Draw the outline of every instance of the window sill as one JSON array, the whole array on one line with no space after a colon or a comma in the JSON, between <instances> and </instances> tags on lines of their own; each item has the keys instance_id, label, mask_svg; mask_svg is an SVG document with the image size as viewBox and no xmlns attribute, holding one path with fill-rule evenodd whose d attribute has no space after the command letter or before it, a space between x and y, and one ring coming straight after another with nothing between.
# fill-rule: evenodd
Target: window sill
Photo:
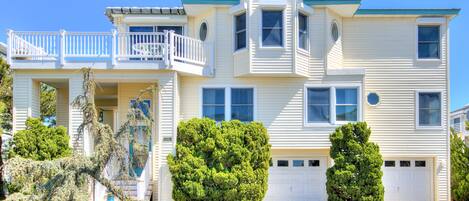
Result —
<instances>
[{"instance_id":1,"label":"window sill","mask_svg":"<svg viewBox=\"0 0 469 201\"><path fill-rule=\"evenodd\" d=\"M440 62L442 61L441 57L440 59L436 58L416 58L416 61L421 62Z\"/></svg>"},{"instance_id":2,"label":"window sill","mask_svg":"<svg viewBox=\"0 0 469 201\"><path fill-rule=\"evenodd\" d=\"M285 47L283 46L260 46L259 49L262 50L277 50L275 51L285 50Z\"/></svg>"},{"instance_id":3,"label":"window sill","mask_svg":"<svg viewBox=\"0 0 469 201\"><path fill-rule=\"evenodd\" d=\"M355 123L359 121L338 121L334 123L304 123L304 127L307 128L334 128L350 123Z\"/></svg>"},{"instance_id":4,"label":"window sill","mask_svg":"<svg viewBox=\"0 0 469 201\"><path fill-rule=\"evenodd\" d=\"M445 128L442 126L422 126L416 125L416 130L442 130Z\"/></svg>"}]
</instances>

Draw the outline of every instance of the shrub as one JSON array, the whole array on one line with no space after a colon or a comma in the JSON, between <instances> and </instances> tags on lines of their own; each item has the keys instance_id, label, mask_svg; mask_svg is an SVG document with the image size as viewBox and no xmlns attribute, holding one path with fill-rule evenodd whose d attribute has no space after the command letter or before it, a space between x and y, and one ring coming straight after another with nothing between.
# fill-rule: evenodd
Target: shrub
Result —
<instances>
[{"instance_id":1,"label":"shrub","mask_svg":"<svg viewBox=\"0 0 469 201\"><path fill-rule=\"evenodd\" d=\"M16 132L11 143L11 148L9 151L9 158L12 158L16 156L40 161L49 160L69 156L72 154L72 150L69 144L69 137L64 127L48 127L42 124L41 119L29 118L26 122L26 129Z\"/></svg>"},{"instance_id":2,"label":"shrub","mask_svg":"<svg viewBox=\"0 0 469 201\"><path fill-rule=\"evenodd\" d=\"M206 119L195 119L179 123L176 150L176 154L168 156L169 169L172 175L173 187L173 199L178 201L187 200L262 200L266 193L267 187L269 163L271 158L270 147L267 131L261 123L254 122L250 123L243 123L236 120L217 124L214 120Z\"/></svg>"},{"instance_id":3,"label":"shrub","mask_svg":"<svg viewBox=\"0 0 469 201\"><path fill-rule=\"evenodd\" d=\"M451 130L450 145L451 143L451 157L450 155L451 161L451 194L452 200L457 201L465 201L469 200L469 148L465 145L463 141L454 130Z\"/></svg>"},{"instance_id":4,"label":"shrub","mask_svg":"<svg viewBox=\"0 0 469 201\"><path fill-rule=\"evenodd\" d=\"M333 201L347 201L384 200L384 188L382 182L382 174L381 167L383 163L382 157L379 151L378 145L368 142L371 132L366 123L360 122L353 124L349 123L338 128L330 135L330 140L332 144L330 151L330 155L334 161L334 165L327 170L327 182L326 186L328 195L328 200Z\"/></svg>"}]
</instances>

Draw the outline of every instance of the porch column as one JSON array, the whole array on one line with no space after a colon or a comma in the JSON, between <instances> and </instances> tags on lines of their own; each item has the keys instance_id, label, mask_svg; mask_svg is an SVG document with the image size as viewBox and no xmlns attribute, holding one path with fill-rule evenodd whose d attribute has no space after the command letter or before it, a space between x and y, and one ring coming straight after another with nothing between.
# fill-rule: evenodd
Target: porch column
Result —
<instances>
[{"instance_id":1,"label":"porch column","mask_svg":"<svg viewBox=\"0 0 469 201\"><path fill-rule=\"evenodd\" d=\"M56 88L56 122L57 126L63 126L69 130L68 122L69 114L69 91L68 87L64 87L60 88Z\"/></svg>"},{"instance_id":2,"label":"porch column","mask_svg":"<svg viewBox=\"0 0 469 201\"><path fill-rule=\"evenodd\" d=\"M19 130L23 130L26 128L25 123L28 117L40 118L40 82L32 79L33 78L23 75L14 75L13 82L13 127L12 132L14 133Z\"/></svg>"},{"instance_id":3,"label":"porch column","mask_svg":"<svg viewBox=\"0 0 469 201\"><path fill-rule=\"evenodd\" d=\"M83 116L82 111L78 108L71 105L74 99L79 95L83 95L83 79L81 74L77 74L69 79L69 101L68 99L69 107L69 115L68 122L69 128L68 132L70 137L70 141L71 145L75 151L75 152L79 153L84 154L85 135L81 135L78 131L78 127L82 124L83 120Z\"/></svg>"}]
</instances>

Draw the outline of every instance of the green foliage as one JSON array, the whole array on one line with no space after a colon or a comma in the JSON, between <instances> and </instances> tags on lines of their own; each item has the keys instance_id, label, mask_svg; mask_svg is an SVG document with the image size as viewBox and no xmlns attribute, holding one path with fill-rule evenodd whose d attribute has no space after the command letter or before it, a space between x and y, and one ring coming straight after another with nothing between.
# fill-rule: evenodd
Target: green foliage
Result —
<instances>
[{"instance_id":1,"label":"green foliage","mask_svg":"<svg viewBox=\"0 0 469 201\"><path fill-rule=\"evenodd\" d=\"M44 83L41 83L40 86L41 90L40 97L40 105L41 119L44 121L49 121L55 117L56 115L56 101L57 103L56 96L56 89ZM55 125L55 122L49 122L53 125Z\"/></svg>"},{"instance_id":2,"label":"green foliage","mask_svg":"<svg viewBox=\"0 0 469 201\"><path fill-rule=\"evenodd\" d=\"M178 201L195 200L223 200L227 201L234 200L262 200L265 195L267 190L268 170L271 156L269 140L266 128L260 123L255 122L249 123L245 123L235 120L218 124L213 120L205 118L206 119L192 119L186 122L181 122L178 127L178 132L176 150L176 155L169 155L168 158L169 169L172 174L173 188L173 198Z\"/></svg>"},{"instance_id":3,"label":"green foliage","mask_svg":"<svg viewBox=\"0 0 469 201\"><path fill-rule=\"evenodd\" d=\"M334 165L327 170L327 182L326 186L328 195L328 200L333 201L380 201L384 200L384 187L381 179L383 174L381 168L383 161L377 144L368 141L371 134L371 130L364 121L353 124L349 123L338 128L330 136L330 140L332 144L330 151L330 156L334 161Z\"/></svg>"},{"instance_id":4,"label":"green foliage","mask_svg":"<svg viewBox=\"0 0 469 201\"><path fill-rule=\"evenodd\" d=\"M452 200L457 201L465 201L469 200L469 148L465 145L463 141L454 130L451 130L450 145L451 143L451 194Z\"/></svg>"},{"instance_id":5,"label":"green foliage","mask_svg":"<svg viewBox=\"0 0 469 201\"><path fill-rule=\"evenodd\" d=\"M67 133L65 128L61 126L57 127L48 127L42 124L41 120L34 118L29 118L26 122L26 129L17 132L13 137L11 148L9 152L9 158L12 158L16 156L19 156L23 158L27 158L40 161L45 160L50 160L64 157L72 155L72 150L69 144L69 137Z\"/></svg>"},{"instance_id":6,"label":"green foliage","mask_svg":"<svg viewBox=\"0 0 469 201\"><path fill-rule=\"evenodd\" d=\"M11 124L12 120L12 80L13 82L12 76L12 72L9 67L9 66L4 60L0 58L0 127L4 130L10 130L12 126Z\"/></svg>"}]
</instances>

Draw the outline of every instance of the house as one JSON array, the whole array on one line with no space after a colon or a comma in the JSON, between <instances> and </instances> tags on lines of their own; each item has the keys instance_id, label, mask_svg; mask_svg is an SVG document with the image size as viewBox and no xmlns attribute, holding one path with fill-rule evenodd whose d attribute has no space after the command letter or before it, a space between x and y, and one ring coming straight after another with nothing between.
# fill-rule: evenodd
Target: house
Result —
<instances>
[{"instance_id":1,"label":"house","mask_svg":"<svg viewBox=\"0 0 469 201\"><path fill-rule=\"evenodd\" d=\"M272 147L273 164L270 170L268 191L265 200L327 200L325 170L334 163L329 156L329 135L336 127L349 122L366 121L372 130L371 140L378 144L385 161L383 165L385 193L385 201L404 200L422 201L435 200L450 200L449 119L449 21L459 14L459 9L361 9L359 0L183 0L183 7L170 8L148 7L112 7L106 9L106 15L116 27L108 32L84 32L60 31L42 32L9 30L8 35L8 60L14 72L13 102L14 106L13 131L24 129L26 117L39 117L39 83L44 82L58 89L57 124L67 127L76 151L89 154L91 150L89 137L77 138L77 128L83 119L80 110L70 105L71 101L82 92L82 76L79 69L85 66L93 68L98 87L95 97L101 121L118 128L138 91L154 84L159 89L154 95L145 97L146 104L151 107L156 123L152 130L152 145L145 166L136 167L138 179L124 183L128 194L146 200L150 194L159 200L171 200L171 181L166 159L175 149L178 122L196 117L208 117L220 121L234 119L263 122L268 130ZM93 200L106 200L106 189L97 183Z\"/></svg>"},{"instance_id":2,"label":"house","mask_svg":"<svg viewBox=\"0 0 469 201\"><path fill-rule=\"evenodd\" d=\"M466 131L466 126L465 122L468 121L469 121L469 104L463 107L452 112L451 111L450 118L450 124L453 129L458 133L462 135L460 136L464 139L469 136L469 132L467 129Z\"/></svg>"}]
</instances>

